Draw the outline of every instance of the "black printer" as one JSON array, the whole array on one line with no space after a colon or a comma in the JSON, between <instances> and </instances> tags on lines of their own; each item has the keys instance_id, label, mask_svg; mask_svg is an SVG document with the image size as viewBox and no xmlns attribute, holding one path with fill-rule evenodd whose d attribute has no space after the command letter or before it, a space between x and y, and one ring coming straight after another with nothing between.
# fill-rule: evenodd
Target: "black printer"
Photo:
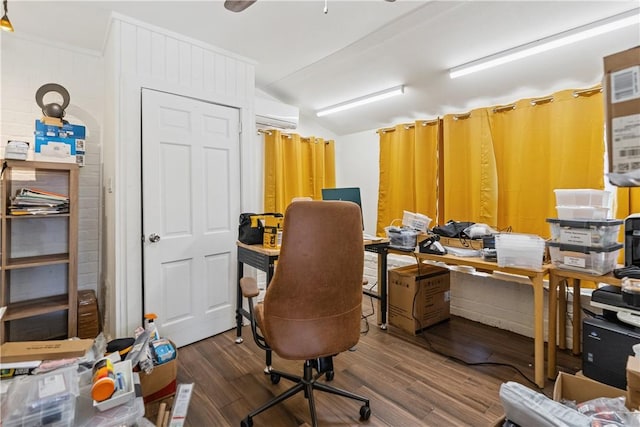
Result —
<instances>
[{"instance_id":1,"label":"black printer","mask_svg":"<svg viewBox=\"0 0 640 427\"><path fill-rule=\"evenodd\" d=\"M640 308L626 303L623 299L621 288L616 286L604 286L592 292L591 305L602 308L604 314L583 319L582 332L583 350L582 354L584 375L600 382L622 389L626 389L626 363L629 355L634 355L633 346L640 343Z\"/></svg>"}]
</instances>

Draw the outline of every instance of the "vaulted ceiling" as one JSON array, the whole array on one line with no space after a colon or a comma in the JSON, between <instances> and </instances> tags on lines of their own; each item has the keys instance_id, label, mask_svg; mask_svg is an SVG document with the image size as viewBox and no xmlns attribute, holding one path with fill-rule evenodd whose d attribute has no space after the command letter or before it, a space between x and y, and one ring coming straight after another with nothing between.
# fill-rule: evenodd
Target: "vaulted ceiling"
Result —
<instances>
[{"instance_id":1,"label":"vaulted ceiling","mask_svg":"<svg viewBox=\"0 0 640 427\"><path fill-rule=\"evenodd\" d=\"M284 102L298 106L301 111L338 136L383 127L416 119L428 119L447 113L466 111L471 108L511 102L522 97L542 96L559 89L590 86L602 81L602 57L640 44L640 24L486 71L452 80L446 71L451 67L639 7L639 1L402 1L365 0L355 1L327 0L328 12L323 14L325 1L290 1L260 0L241 13L226 11L221 0L185 1L48 1L9 0L9 15L17 34L37 37L101 52L112 11L189 36L256 61L256 87ZM376 104L316 119L316 109L400 84L406 85L405 94Z\"/></svg>"}]
</instances>

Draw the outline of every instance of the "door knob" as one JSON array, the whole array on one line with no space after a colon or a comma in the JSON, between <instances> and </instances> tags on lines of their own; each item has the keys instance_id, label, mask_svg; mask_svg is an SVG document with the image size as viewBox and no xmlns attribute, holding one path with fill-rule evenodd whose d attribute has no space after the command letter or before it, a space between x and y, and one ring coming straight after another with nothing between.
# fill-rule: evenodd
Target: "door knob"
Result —
<instances>
[{"instance_id":1,"label":"door knob","mask_svg":"<svg viewBox=\"0 0 640 427\"><path fill-rule=\"evenodd\" d=\"M148 238L151 243L155 243L159 241L160 240L160 236L156 233L151 233Z\"/></svg>"}]
</instances>

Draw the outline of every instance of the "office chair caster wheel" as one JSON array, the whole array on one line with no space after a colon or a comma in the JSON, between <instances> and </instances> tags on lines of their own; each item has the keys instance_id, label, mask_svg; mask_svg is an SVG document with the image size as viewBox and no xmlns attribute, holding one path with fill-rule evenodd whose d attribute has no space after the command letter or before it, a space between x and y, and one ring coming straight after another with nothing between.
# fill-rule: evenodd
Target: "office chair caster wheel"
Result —
<instances>
[{"instance_id":1,"label":"office chair caster wheel","mask_svg":"<svg viewBox=\"0 0 640 427\"><path fill-rule=\"evenodd\" d=\"M270 379L271 381L274 385L279 383L280 381L281 376L275 373L271 373L270 375Z\"/></svg>"},{"instance_id":2,"label":"office chair caster wheel","mask_svg":"<svg viewBox=\"0 0 640 427\"><path fill-rule=\"evenodd\" d=\"M331 370L325 373L325 377L327 381L332 381L334 378L335 373L333 372L335 371Z\"/></svg>"},{"instance_id":3,"label":"office chair caster wheel","mask_svg":"<svg viewBox=\"0 0 640 427\"><path fill-rule=\"evenodd\" d=\"M369 406L365 405L363 405L360 409L360 416L362 420L367 420L369 419L371 414L371 410Z\"/></svg>"},{"instance_id":4,"label":"office chair caster wheel","mask_svg":"<svg viewBox=\"0 0 640 427\"><path fill-rule=\"evenodd\" d=\"M252 419L249 417L248 417L241 421L241 427L252 427L253 425Z\"/></svg>"}]
</instances>

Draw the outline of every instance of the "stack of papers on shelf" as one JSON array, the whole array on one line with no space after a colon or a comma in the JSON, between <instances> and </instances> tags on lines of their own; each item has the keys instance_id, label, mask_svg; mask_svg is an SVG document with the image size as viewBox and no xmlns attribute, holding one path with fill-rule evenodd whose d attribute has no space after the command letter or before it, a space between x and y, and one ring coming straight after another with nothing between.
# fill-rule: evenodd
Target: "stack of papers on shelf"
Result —
<instances>
[{"instance_id":1,"label":"stack of papers on shelf","mask_svg":"<svg viewBox=\"0 0 640 427\"><path fill-rule=\"evenodd\" d=\"M11 203L9 207L9 215L33 215L52 214L69 213L69 198L64 195L36 189L28 188L23 188L17 191L16 196L11 199Z\"/></svg>"}]
</instances>

